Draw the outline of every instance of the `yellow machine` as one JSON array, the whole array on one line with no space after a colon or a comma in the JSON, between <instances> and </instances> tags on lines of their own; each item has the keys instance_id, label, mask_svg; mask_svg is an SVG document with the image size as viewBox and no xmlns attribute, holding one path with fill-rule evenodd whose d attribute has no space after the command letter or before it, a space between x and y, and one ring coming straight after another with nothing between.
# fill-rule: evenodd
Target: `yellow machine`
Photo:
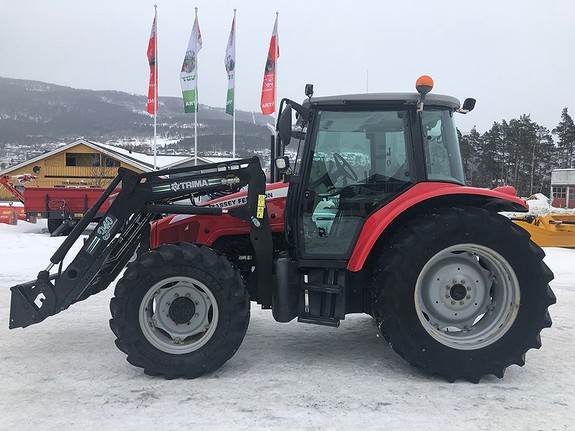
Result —
<instances>
[{"instance_id":1,"label":"yellow machine","mask_svg":"<svg viewBox=\"0 0 575 431\"><path fill-rule=\"evenodd\" d=\"M575 214L550 214L539 216L529 216L523 219L513 219L514 222L529 232L533 241L538 245L542 247L558 247L575 248Z\"/></svg>"}]
</instances>

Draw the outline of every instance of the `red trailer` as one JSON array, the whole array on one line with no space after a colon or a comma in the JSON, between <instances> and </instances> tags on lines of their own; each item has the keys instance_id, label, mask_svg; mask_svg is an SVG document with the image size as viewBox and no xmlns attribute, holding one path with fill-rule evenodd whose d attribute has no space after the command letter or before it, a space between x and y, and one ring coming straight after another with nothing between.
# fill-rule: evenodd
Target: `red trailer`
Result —
<instances>
[{"instance_id":1,"label":"red trailer","mask_svg":"<svg viewBox=\"0 0 575 431\"><path fill-rule=\"evenodd\" d=\"M76 221L82 218L87 210L91 208L105 190L101 188L82 187L65 187L43 188L31 187L25 188L23 193L24 199L25 211L28 216L32 216L48 219L48 229L51 234L67 234L72 228ZM106 212L110 204L109 199L102 206L100 213L102 214Z\"/></svg>"},{"instance_id":2,"label":"red trailer","mask_svg":"<svg viewBox=\"0 0 575 431\"><path fill-rule=\"evenodd\" d=\"M97 187L55 187L51 188L33 187L25 187L23 192L13 185L9 176L2 176L0 180L0 184L7 188L16 198L24 204L24 212L28 221L37 218L48 218L48 229L50 233L56 235L69 233L76 221L82 218L87 210L93 206L105 189ZM32 181L35 177L27 174L16 179L21 183ZM110 204L107 199L100 210L102 214L106 212Z\"/></svg>"}]
</instances>

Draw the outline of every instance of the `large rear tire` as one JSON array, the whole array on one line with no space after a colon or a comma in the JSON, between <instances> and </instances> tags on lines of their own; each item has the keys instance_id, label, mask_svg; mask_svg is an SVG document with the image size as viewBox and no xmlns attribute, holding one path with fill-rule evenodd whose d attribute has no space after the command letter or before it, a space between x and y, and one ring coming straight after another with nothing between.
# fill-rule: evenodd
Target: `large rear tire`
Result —
<instances>
[{"instance_id":1,"label":"large rear tire","mask_svg":"<svg viewBox=\"0 0 575 431\"><path fill-rule=\"evenodd\" d=\"M212 249L189 244L171 244L146 252L129 264L123 277L118 283L110 305L112 316L110 326L117 338L116 346L127 355L128 362L137 367L143 368L146 374L163 376L169 379L180 377L195 378L218 369L235 354L243 339L249 323L250 311L249 299L240 274L225 257L217 254Z\"/></svg>"},{"instance_id":2,"label":"large rear tire","mask_svg":"<svg viewBox=\"0 0 575 431\"><path fill-rule=\"evenodd\" d=\"M452 381L463 379L476 382L489 373L502 378L506 368L513 364L524 366L525 354L530 348L541 348L540 331L552 324L547 308L557 300L547 284L554 276L543 262L544 252L529 239L528 233L504 217L478 208L466 207L440 209L413 219L385 240L381 254L375 266L373 313L384 336L396 352L414 366Z\"/></svg>"}]
</instances>

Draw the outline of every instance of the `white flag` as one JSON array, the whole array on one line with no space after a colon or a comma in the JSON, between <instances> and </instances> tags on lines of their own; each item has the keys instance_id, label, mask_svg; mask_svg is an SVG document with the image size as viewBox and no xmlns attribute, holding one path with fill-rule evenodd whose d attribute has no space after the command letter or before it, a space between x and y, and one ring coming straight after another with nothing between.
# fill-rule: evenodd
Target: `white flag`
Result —
<instances>
[{"instance_id":1,"label":"white flag","mask_svg":"<svg viewBox=\"0 0 575 431\"><path fill-rule=\"evenodd\" d=\"M226 113L233 116L234 110L234 104L235 72L235 12L234 16L231 29L228 40L225 57L224 61L226 70L228 75L228 85L226 105Z\"/></svg>"},{"instance_id":2,"label":"white flag","mask_svg":"<svg viewBox=\"0 0 575 431\"><path fill-rule=\"evenodd\" d=\"M180 78L184 103L184 112L188 113L197 111L198 105L197 78L197 55L202 47L202 39L198 19L196 15L182 67Z\"/></svg>"}]
</instances>

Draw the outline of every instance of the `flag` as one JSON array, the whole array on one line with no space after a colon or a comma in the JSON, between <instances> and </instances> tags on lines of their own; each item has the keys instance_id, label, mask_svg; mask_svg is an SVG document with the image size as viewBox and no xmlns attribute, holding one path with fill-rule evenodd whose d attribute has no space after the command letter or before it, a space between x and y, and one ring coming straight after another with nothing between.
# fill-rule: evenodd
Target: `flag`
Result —
<instances>
[{"instance_id":1,"label":"flag","mask_svg":"<svg viewBox=\"0 0 575 431\"><path fill-rule=\"evenodd\" d=\"M150 69L149 87L148 91L147 108L147 112L152 115L156 114L158 105L157 94L158 75L157 70L157 61L156 57L157 49L156 50L157 42L156 21L156 17L155 15L147 49L147 56Z\"/></svg>"},{"instance_id":2,"label":"flag","mask_svg":"<svg viewBox=\"0 0 575 431\"><path fill-rule=\"evenodd\" d=\"M228 84L226 106L226 113L230 115L234 115L235 83L235 13L232 23L232 25L228 40L225 56L224 62L228 77Z\"/></svg>"},{"instance_id":3,"label":"flag","mask_svg":"<svg viewBox=\"0 0 575 431\"><path fill-rule=\"evenodd\" d=\"M264 115L268 115L274 113L276 109L275 105L276 95L276 63L279 56L279 44L277 28L278 22L278 17L276 13L276 17L270 42L263 80L261 99L261 110Z\"/></svg>"},{"instance_id":4,"label":"flag","mask_svg":"<svg viewBox=\"0 0 575 431\"><path fill-rule=\"evenodd\" d=\"M184 103L184 112L188 113L193 112L197 112L198 106L197 81L197 55L202 47L202 39L197 16L196 15L182 67L180 77Z\"/></svg>"}]
</instances>

